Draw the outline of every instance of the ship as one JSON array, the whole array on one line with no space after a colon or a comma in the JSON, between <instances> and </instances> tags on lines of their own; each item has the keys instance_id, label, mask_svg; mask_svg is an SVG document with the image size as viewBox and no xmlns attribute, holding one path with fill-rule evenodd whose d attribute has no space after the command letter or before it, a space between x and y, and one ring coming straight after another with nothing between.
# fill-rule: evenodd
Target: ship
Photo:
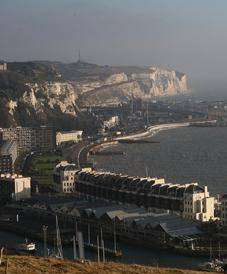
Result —
<instances>
[{"instance_id":1,"label":"ship","mask_svg":"<svg viewBox=\"0 0 227 274\"><path fill-rule=\"evenodd\" d=\"M142 139L119 139L118 142L124 144L135 144L133 143L138 144L153 143L160 143L159 141L155 141Z\"/></svg>"}]
</instances>

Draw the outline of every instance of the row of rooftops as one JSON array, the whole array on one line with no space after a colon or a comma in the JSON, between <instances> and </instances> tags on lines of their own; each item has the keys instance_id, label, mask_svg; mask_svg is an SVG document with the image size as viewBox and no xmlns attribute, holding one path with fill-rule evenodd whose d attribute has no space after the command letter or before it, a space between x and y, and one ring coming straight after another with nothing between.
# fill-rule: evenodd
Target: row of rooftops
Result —
<instances>
[{"instance_id":1,"label":"row of rooftops","mask_svg":"<svg viewBox=\"0 0 227 274\"><path fill-rule=\"evenodd\" d=\"M25 178L21 175L17 174L0 174L0 180L6 179L7 180L13 180L19 178Z\"/></svg>"},{"instance_id":2,"label":"row of rooftops","mask_svg":"<svg viewBox=\"0 0 227 274\"><path fill-rule=\"evenodd\" d=\"M60 163L56 165L54 172L55 173L57 173L61 171L76 171L78 170L76 165L71 163L69 163L66 161L61 161Z\"/></svg>"},{"instance_id":3,"label":"row of rooftops","mask_svg":"<svg viewBox=\"0 0 227 274\"><path fill-rule=\"evenodd\" d=\"M71 134L82 135L83 133L83 131L81 130L73 130L69 131L61 131L57 132L57 134L66 135Z\"/></svg>"},{"instance_id":4,"label":"row of rooftops","mask_svg":"<svg viewBox=\"0 0 227 274\"><path fill-rule=\"evenodd\" d=\"M58 213L68 214L75 217L84 217L90 219L95 219L98 221L102 220L106 225L106 222L116 222L121 223L129 227L135 227L139 230L149 229L153 229L159 226L167 233L172 237L183 237L202 233L197 227L197 223L190 220L186 220L175 214L170 214L165 212L157 213L153 213L149 212L143 208L138 207L130 205L131 206L126 205L108 204L103 202L91 203L87 201L73 200L65 202L57 201L59 202L54 201L51 203L42 202L38 200L30 204L30 208L34 210L49 210L53 212L53 214L60 214Z\"/></svg>"},{"instance_id":5,"label":"row of rooftops","mask_svg":"<svg viewBox=\"0 0 227 274\"><path fill-rule=\"evenodd\" d=\"M177 198L183 198L184 194L189 194L202 193L207 191L207 187L203 187L198 185L198 183L183 184L179 184L165 183L165 179L156 178L144 177L146 178L135 177L119 174L103 172L98 172L94 171L90 172L82 171L78 171L77 176L78 180L84 182L102 187L115 189L120 191L139 192L145 193L153 195L153 194Z\"/></svg>"}]
</instances>

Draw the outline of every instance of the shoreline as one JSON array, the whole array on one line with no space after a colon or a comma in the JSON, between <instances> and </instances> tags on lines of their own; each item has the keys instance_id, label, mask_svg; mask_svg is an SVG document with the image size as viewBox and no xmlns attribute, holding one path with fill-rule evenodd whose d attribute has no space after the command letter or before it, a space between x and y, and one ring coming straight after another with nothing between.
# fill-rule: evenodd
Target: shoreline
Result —
<instances>
[{"instance_id":1,"label":"shoreline","mask_svg":"<svg viewBox=\"0 0 227 274\"><path fill-rule=\"evenodd\" d=\"M126 140L131 139L136 140L140 140L151 137L160 132L161 131L167 130L174 129L182 127L186 127L190 126L190 123L188 122L181 122L183 123L178 123L160 124L152 126L149 126L146 131L125 136L115 138L114 140Z\"/></svg>"},{"instance_id":2,"label":"shoreline","mask_svg":"<svg viewBox=\"0 0 227 274\"><path fill-rule=\"evenodd\" d=\"M113 146L118 145L119 145L119 141L124 140L131 140L135 141L142 140L149 138L159 133L159 132L182 127L187 127L191 124L187 122L183 122L185 123L176 123L164 124L160 124L148 127L145 131L128 135L124 136L121 136L114 138L113 139L102 143L96 144L89 149L88 156L91 155L95 155L95 153L93 152L101 151Z\"/></svg>"},{"instance_id":3,"label":"shoreline","mask_svg":"<svg viewBox=\"0 0 227 274\"><path fill-rule=\"evenodd\" d=\"M81 149L81 150L77 158L78 163L82 163L82 164L86 163L88 164L90 163L89 158L89 156L94 156L95 152L104 150L110 148L110 147L119 145L121 143L118 141L132 141L132 143L138 141L150 138L163 131L185 127L190 127L192 123L193 122L181 122L177 123L173 123L159 124L150 126L146 129L141 132L133 133L132 134L115 137L111 139L105 141L101 141L98 143L89 144ZM210 122L215 122L212 120L208 121L197 121L200 125L209 123ZM78 166L83 166L79 164Z\"/></svg>"}]
</instances>

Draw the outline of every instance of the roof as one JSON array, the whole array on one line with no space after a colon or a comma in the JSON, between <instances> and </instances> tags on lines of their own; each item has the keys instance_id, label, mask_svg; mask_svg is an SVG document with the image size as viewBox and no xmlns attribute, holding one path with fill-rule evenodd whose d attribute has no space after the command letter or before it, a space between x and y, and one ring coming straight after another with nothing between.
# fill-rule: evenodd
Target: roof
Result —
<instances>
[{"instance_id":1,"label":"roof","mask_svg":"<svg viewBox=\"0 0 227 274\"><path fill-rule=\"evenodd\" d=\"M57 134L65 135L70 134L75 134L80 135L84 132L81 130L76 130L72 131L65 131L57 132Z\"/></svg>"},{"instance_id":2,"label":"roof","mask_svg":"<svg viewBox=\"0 0 227 274\"><path fill-rule=\"evenodd\" d=\"M177 215L171 214L153 214L150 216L145 218L133 220L138 225L142 226L144 228L149 226L153 228L159 226L168 234L172 237L177 237L188 236L203 233L197 228L197 223L189 220L184 219Z\"/></svg>"},{"instance_id":3,"label":"roof","mask_svg":"<svg viewBox=\"0 0 227 274\"><path fill-rule=\"evenodd\" d=\"M60 162L60 163L56 165L55 169L55 173L57 171L75 171L77 170L77 166L74 164L68 163L67 161L64 161Z\"/></svg>"},{"instance_id":4,"label":"roof","mask_svg":"<svg viewBox=\"0 0 227 274\"><path fill-rule=\"evenodd\" d=\"M179 184L165 183L164 179L150 178L151 177L146 178L134 177L118 174L107 172L101 172L93 171L91 172L78 172L79 179L86 182L98 185L104 185L108 187L118 189L118 190L129 191L145 192L149 195L159 195L168 197L172 197L176 199L182 199L185 194L191 194L202 193L205 191L203 186L199 186L198 183L183 184Z\"/></svg>"}]
</instances>

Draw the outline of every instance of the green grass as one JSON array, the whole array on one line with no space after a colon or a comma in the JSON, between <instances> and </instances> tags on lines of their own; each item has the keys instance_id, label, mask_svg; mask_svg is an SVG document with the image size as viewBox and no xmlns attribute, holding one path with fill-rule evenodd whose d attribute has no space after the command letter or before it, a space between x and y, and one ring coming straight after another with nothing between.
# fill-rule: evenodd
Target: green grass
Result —
<instances>
[{"instance_id":1,"label":"green grass","mask_svg":"<svg viewBox=\"0 0 227 274\"><path fill-rule=\"evenodd\" d=\"M48 154L37 155L33 156L31 164L28 173L29 177L30 176L35 180L37 180L40 184L44 185L48 185L53 184L53 170L54 168L57 164L58 163L63 160L63 157L59 155L55 154L48 153Z\"/></svg>"}]
</instances>

